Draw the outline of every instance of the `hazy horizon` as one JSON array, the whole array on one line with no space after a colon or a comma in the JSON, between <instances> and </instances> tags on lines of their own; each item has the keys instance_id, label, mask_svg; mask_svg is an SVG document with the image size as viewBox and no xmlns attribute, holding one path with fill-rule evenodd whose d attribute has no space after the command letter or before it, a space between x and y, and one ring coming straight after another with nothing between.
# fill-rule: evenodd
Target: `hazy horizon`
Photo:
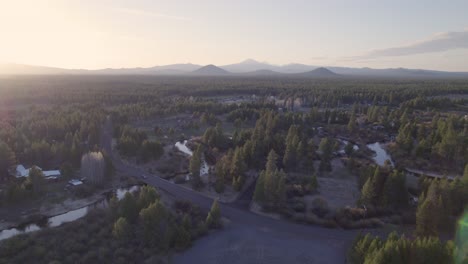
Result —
<instances>
[{"instance_id":1,"label":"hazy horizon","mask_svg":"<svg viewBox=\"0 0 468 264\"><path fill-rule=\"evenodd\" d=\"M385 68L405 68L468 72L468 17L465 13L468 8L468 1L452 1L448 4L422 1L381 3L370 1L357 1L341 3L337 1L322 2L318 1L257 1L253 3L246 1L227 2L210 0L194 2L174 1L100 1L9 1L1 0L0 5L0 30L3 34L0 52L0 62L73 69L131 68L183 63L225 65L237 63L249 58L276 65L295 63L318 66L327 66Z\"/></svg>"}]
</instances>

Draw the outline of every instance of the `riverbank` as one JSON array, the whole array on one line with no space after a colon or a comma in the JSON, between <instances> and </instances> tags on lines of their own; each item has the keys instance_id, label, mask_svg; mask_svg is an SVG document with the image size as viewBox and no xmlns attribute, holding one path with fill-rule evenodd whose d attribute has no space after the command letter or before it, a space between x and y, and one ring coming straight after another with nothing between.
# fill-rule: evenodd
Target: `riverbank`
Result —
<instances>
[{"instance_id":1,"label":"riverbank","mask_svg":"<svg viewBox=\"0 0 468 264\"><path fill-rule=\"evenodd\" d=\"M0 231L21 226L53 217L86 207L97 203L105 199L107 193L126 187L115 188L109 187L110 188L103 189L96 193L88 197L79 199L67 198L59 203L46 203L43 201L38 201L41 203L38 207L37 201L32 201L24 203L18 205L14 204L0 209L0 215L2 215L2 219L0 221Z\"/></svg>"}]
</instances>

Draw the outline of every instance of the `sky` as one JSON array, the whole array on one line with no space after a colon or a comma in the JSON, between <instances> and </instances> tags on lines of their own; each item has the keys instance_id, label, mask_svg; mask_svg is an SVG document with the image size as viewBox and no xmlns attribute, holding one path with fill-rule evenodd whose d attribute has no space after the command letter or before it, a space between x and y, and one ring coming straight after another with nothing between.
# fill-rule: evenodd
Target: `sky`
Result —
<instances>
[{"instance_id":1,"label":"sky","mask_svg":"<svg viewBox=\"0 0 468 264\"><path fill-rule=\"evenodd\" d=\"M224 0L169 1L149 0L0 0L0 62L5 62L79 69L146 67L178 63L185 63L225 65L242 61L249 58L274 64L301 63L310 65L385 68L403 67L455 71L468 71L468 0L437 1L433 0L381 0L330 0L326 1L304 0Z\"/></svg>"}]
</instances>

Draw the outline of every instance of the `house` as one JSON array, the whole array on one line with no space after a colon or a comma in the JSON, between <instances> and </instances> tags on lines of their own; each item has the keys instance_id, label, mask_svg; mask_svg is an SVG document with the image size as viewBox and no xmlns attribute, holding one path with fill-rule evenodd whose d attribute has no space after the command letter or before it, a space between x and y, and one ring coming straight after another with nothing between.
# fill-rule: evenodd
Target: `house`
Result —
<instances>
[{"instance_id":1,"label":"house","mask_svg":"<svg viewBox=\"0 0 468 264\"><path fill-rule=\"evenodd\" d=\"M29 169L26 169L23 165L19 164L21 165L17 165L16 169L13 174L14 174L13 176L17 177L15 178L27 177L29 174Z\"/></svg>"},{"instance_id":2,"label":"house","mask_svg":"<svg viewBox=\"0 0 468 264\"><path fill-rule=\"evenodd\" d=\"M31 168L27 169L22 165L20 164L21 165L17 165L15 170L14 173L11 174L17 178L21 178L28 177ZM58 179L61 175L59 170L55 170L43 171L41 167L35 166L37 168L43 172L44 178L49 180Z\"/></svg>"}]
</instances>

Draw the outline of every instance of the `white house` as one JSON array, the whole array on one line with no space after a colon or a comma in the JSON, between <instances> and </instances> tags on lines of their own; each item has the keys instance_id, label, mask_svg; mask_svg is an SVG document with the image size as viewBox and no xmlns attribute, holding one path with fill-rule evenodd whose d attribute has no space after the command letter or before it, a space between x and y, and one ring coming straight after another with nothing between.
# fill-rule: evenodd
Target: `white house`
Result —
<instances>
[{"instance_id":1,"label":"white house","mask_svg":"<svg viewBox=\"0 0 468 264\"><path fill-rule=\"evenodd\" d=\"M22 165L17 165L15 173L14 177L15 176L16 178L27 177L29 174L29 169L27 169Z\"/></svg>"}]
</instances>

